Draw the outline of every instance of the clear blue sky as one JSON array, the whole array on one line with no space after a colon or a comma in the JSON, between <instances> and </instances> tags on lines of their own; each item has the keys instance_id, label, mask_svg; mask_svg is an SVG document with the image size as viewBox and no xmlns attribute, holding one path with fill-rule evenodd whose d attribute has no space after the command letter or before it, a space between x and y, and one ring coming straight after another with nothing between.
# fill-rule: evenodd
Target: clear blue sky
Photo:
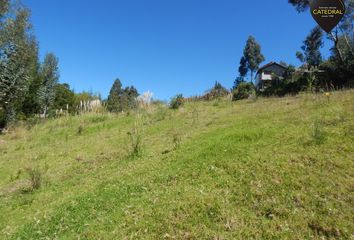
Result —
<instances>
[{"instance_id":1,"label":"clear blue sky","mask_svg":"<svg viewBox=\"0 0 354 240\"><path fill-rule=\"evenodd\" d=\"M186 96L201 94L212 86L216 80L230 88L237 74L238 65L247 37L253 34L261 45L267 62L282 60L295 65L299 65L294 53L299 50L303 40L315 24L309 13L298 14L285 0L115 0L23 0L24 4L31 9L34 29L40 45L41 59L46 52L53 52L59 57L61 77L59 82L67 82L76 91L86 90L100 93L106 97L115 78L120 78L124 86L133 84L141 93L148 90L152 91L157 98L166 100L178 93L182 93ZM327 40L323 52L327 57L330 44Z\"/></svg>"}]
</instances>

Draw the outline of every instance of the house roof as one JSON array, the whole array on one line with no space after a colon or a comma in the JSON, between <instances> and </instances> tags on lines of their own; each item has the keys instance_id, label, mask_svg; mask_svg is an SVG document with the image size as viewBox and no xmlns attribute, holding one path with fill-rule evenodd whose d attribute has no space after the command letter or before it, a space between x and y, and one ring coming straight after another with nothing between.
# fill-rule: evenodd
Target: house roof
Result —
<instances>
[{"instance_id":1,"label":"house roof","mask_svg":"<svg viewBox=\"0 0 354 240\"><path fill-rule=\"evenodd\" d=\"M282 68L286 69L288 68L284 66L275 62L271 62L269 63L264 65L258 69L257 74L263 70L264 69L270 66L275 65L276 65Z\"/></svg>"}]
</instances>

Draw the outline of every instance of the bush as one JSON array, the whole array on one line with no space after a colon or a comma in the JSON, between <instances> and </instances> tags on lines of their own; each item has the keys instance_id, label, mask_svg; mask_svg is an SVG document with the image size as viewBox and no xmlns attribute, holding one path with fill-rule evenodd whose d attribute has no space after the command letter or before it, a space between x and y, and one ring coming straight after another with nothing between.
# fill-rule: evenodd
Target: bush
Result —
<instances>
[{"instance_id":1,"label":"bush","mask_svg":"<svg viewBox=\"0 0 354 240\"><path fill-rule=\"evenodd\" d=\"M233 92L233 101L235 101L249 98L252 94L255 94L255 88L253 84L251 83L241 82L238 86Z\"/></svg>"},{"instance_id":2,"label":"bush","mask_svg":"<svg viewBox=\"0 0 354 240\"><path fill-rule=\"evenodd\" d=\"M270 86L260 93L263 96L275 96L282 97L289 94L291 95L295 95L304 90L307 88L307 82L306 78L300 75L293 75L295 76L291 79L287 79L279 80L281 79L276 79L272 82Z\"/></svg>"},{"instance_id":3,"label":"bush","mask_svg":"<svg viewBox=\"0 0 354 240\"><path fill-rule=\"evenodd\" d=\"M202 95L202 99L208 101L221 98L227 96L229 93L229 91L219 83L217 82L216 82L213 88L207 92L203 97Z\"/></svg>"},{"instance_id":4,"label":"bush","mask_svg":"<svg viewBox=\"0 0 354 240\"><path fill-rule=\"evenodd\" d=\"M179 94L177 95L171 99L170 106L171 109L177 109L181 106L183 105L183 99L184 99L182 94Z\"/></svg>"}]
</instances>

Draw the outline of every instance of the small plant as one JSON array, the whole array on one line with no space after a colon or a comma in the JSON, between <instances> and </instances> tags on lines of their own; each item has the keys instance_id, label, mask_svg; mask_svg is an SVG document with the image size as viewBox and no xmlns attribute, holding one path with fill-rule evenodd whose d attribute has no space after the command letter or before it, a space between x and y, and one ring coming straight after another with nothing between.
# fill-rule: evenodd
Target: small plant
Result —
<instances>
[{"instance_id":1,"label":"small plant","mask_svg":"<svg viewBox=\"0 0 354 240\"><path fill-rule=\"evenodd\" d=\"M171 99L170 106L171 109L179 109L179 107L183 105L183 99L184 99L182 94L179 94L177 95Z\"/></svg>"},{"instance_id":2,"label":"small plant","mask_svg":"<svg viewBox=\"0 0 354 240\"><path fill-rule=\"evenodd\" d=\"M20 177L22 173L22 169L19 169L17 172L14 180L18 180Z\"/></svg>"},{"instance_id":3,"label":"small plant","mask_svg":"<svg viewBox=\"0 0 354 240\"><path fill-rule=\"evenodd\" d=\"M254 93L250 95L249 98L251 100L254 102L258 101L257 100L257 95Z\"/></svg>"},{"instance_id":4,"label":"small plant","mask_svg":"<svg viewBox=\"0 0 354 240\"><path fill-rule=\"evenodd\" d=\"M10 182L12 182L16 180L20 180L19 179L22 173L22 170L20 169L16 172L15 177L12 173L10 176Z\"/></svg>"},{"instance_id":5,"label":"small plant","mask_svg":"<svg viewBox=\"0 0 354 240\"><path fill-rule=\"evenodd\" d=\"M327 99L328 103L330 102L331 93L329 92L325 92L324 95Z\"/></svg>"},{"instance_id":6,"label":"small plant","mask_svg":"<svg viewBox=\"0 0 354 240\"><path fill-rule=\"evenodd\" d=\"M315 144L322 144L325 140L326 139L325 132L323 129L323 126L321 122L317 120L314 122L313 129L312 137Z\"/></svg>"},{"instance_id":7,"label":"small plant","mask_svg":"<svg viewBox=\"0 0 354 240\"><path fill-rule=\"evenodd\" d=\"M199 118L199 113L197 109L198 108L194 108L192 112L192 125L195 125L197 122Z\"/></svg>"},{"instance_id":8,"label":"small plant","mask_svg":"<svg viewBox=\"0 0 354 240\"><path fill-rule=\"evenodd\" d=\"M218 107L220 104L219 103L219 99L215 99L217 100L214 100L213 105L214 107Z\"/></svg>"},{"instance_id":9,"label":"small plant","mask_svg":"<svg viewBox=\"0 0 354 240\"><path fill-rule=\"evenodd\" d=\"M161 121L165 120L167 115L168 111L167 107L163 106L158 106L155 116L156 116L156 121Z\"/></svg>"},{"instance_id":10,"label":"small plant","mask_svg":"<svg viewBox=\"0 0 354 240\"><path fill-rule=\"evenodd\" d=\"M137 157L141 156L143 148L142 147L142 137L140 127L140 125L138 121L136 121L132 130L133 131L128 132L128 134L130 137L132 151L131 155Z\"/></svg>"},{"instance_id":11,"label":"small plant","mask_svg":"<svg viewBox=\"0 0 354 240\"><path fill-rule=\"evenodd\" d=\"M84 130L84 129L83 125L80 124L78 128L77 133L78 135L82 135L82 134Z\"/></svg>"},{"instance_id":12,"label":"small plant","mask_svg":"<svg viewBox=\"0 0 354 240\"><path fill-rule=\"evenodd\" d=\"M178 149L179 145L180 147L181 142L181 138L178 134L174 134L173 137L172 141L173 143L173 148L174 150Z\"/></svg>"},{"instance_id":13,"label":"small plant","mask_svg":"<svg viewBox=\"0 0 354 240\"><path fill-rule=\"evenodd\" d=\"M36 190L40 188L42 183L42 173L39 168L34 168L30 167L26 169L27 173L28 173L31 186L31 191Z\"/></svg>"}]
</instances>

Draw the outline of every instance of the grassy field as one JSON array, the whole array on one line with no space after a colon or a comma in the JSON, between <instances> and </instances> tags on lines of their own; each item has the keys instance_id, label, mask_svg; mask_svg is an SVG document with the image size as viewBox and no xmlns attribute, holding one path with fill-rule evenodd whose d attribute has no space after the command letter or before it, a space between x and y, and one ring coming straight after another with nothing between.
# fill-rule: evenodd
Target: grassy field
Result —
<instances>
[{"instance_id":1,"label":"grassy field","mask_svg":"<svg viewBox=\"0 0 354 240\"><path fill-rule=\"evenodd\" d=\"M161 106L135 113L118 115L94 114L56 119L34 126L30 130L20 127L0 137L0 239L354 239L354 91L334 92L329 99L322 95L300 95L295 97L258 99L235 102L223 101L188 103L178 110L170 110ZM35 177L41 175L41 186L34 191L31 186L29 168Z\"/></svg>"}]
</instances>

